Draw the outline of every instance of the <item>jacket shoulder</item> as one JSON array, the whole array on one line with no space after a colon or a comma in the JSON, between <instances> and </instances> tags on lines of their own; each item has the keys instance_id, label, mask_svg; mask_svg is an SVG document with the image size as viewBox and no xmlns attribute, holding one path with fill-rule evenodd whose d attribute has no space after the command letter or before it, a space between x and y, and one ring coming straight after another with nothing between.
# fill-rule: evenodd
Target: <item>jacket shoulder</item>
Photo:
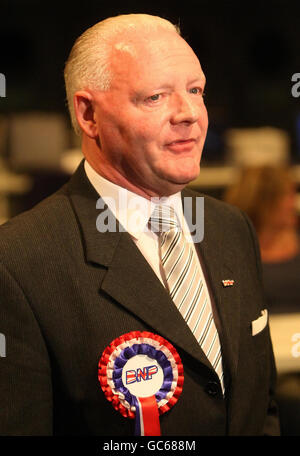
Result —
<instances>
[{"instance_id":1,"label":"jacket shoulder","mask_svg":"<svg viewBox=\"0 0 300 456\"><path fill-rule=\"evenodd\" d=\"M200 192L197 192L189 188L186 188L183 193L183 197L190 197L195 198L200 197L204 198L205 211L207 211L209 217L216 218L225 217L228 222L232 221L236 222L240 222L245 225L245 217L247 218L246 214L244 214L241 210L234 206L230 204L218 199Z\"/></svg>"},{"instance_id":2,"label":"jacket shoulder","mask_svg":"<svg viewBox=\"0 0 300 456\"><path fill-rule=\"evenodd\" d=\"M66 231L63 227L68 226L70 232L77 227L73 210L66 190L63 186L59 191L50 196L39 203L31 209L20 214L12 218L4 224L0 226L0 252L1 262L5 263L12 258L19 259L22 257L32 258L36 255L41 255L48 249L56 243L61 244L66 236Z\"/></svg>"},{"instance_id":3,"label":"jacket shoulder","mask_svg":"<svg viewBox=\"0 0 300 456\"><path fill-rule=\"evenodd\" d=\"M223 240L219 242L225 247L226 244L231 246L235 245L244 250L255 252L259 264L260 255L257 238L257 235L253 225L247 214L242 211L238 208L230 204L212 197L195 191L190 189L185 189L183 193L183 197L189 196L193 198L200 197L204 197L204 218L205 232L208 233L208 232L212 233L211 238Z\"/></svg>"}]
</instances>

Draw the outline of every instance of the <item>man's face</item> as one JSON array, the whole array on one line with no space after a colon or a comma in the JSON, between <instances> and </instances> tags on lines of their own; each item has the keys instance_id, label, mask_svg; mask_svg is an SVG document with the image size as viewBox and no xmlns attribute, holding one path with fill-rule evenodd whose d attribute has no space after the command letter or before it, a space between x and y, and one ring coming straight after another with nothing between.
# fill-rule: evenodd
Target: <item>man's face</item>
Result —
<instances>
[{"instance_id":1,"label":"man's face","mask_svg":"<svg viewBox=\"0 0 300 456\"><path fill-rule=\"evenodd\" d=\"M111 62L114 77L109 91L95 93L94 101L95 117L97 124L102 158L106 168L102 174L119 185L126 186L127 181L130 185L130 189L145 196L168 195L179 191L198 175L201 156L208 125L207 113L203 100L205 78L198 59L187 43L177 34L169 32L159 32L155 38L143 39L132 48L124 47L120 43L114 47Z\"/></svg>"}]
</instances>

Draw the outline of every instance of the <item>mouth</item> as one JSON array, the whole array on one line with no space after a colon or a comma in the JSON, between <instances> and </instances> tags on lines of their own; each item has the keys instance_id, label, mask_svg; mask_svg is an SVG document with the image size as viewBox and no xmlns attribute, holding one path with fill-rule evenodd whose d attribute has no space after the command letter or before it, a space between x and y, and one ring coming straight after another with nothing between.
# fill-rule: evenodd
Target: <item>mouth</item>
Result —
<instances>
[{"instance_id":1,"label":"mouth","mask_svg":"<svg viewBox=\"0 0 300 456\"><path fill-rule=\"evenodd\" d=\"M191 151L193 148L196 142L197 141L193 138L189 138L191 139L182 139L176 140L166 144L166 148L174 152L184 152Z\"/></svg>"}]
</instances>

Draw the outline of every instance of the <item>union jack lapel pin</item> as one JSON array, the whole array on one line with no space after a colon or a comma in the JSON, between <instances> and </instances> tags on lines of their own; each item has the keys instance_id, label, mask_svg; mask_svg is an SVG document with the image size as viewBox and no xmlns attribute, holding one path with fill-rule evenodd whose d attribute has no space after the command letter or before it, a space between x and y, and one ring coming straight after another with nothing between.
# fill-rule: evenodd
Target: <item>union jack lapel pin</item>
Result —
<instances>
[{"instance_id":1,"label":"union jack lapel pin","mask_svg":"<svg viewBox=\"0 0 300 456\"><path fill-rule=\"evenodd\" d=\"M234 284L234 280L230 280L228 279L226 280L222 280L222 283L224 287L226 287L233 286Z\"/></svg>"}]
</instances>

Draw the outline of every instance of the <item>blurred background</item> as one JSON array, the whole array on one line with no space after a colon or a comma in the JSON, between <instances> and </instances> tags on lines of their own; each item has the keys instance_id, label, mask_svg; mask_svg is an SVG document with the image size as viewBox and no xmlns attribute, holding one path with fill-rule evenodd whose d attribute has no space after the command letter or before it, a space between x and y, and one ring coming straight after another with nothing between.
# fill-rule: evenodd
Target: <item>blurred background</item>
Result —
<instances>
[{"instance_id":1,"label":"blurred background","mask_svg":"<svg viewBox=\"0 0 300 456\"><path fill-rule=\"evenodd\" d=\"M1 0L0 61L0 223L31 207L63 185L74 171L82 158L79 140L72 131L66 107L63 74L64 65L74 41L85 29L106 17L121 14L140 12L162 16L180 25L183 36L194 49L199 58L207 79L205 100L210 121L199 178L190 186L242 208L251 219L257 232L263 261L263 278L270 315L270 325L279 377L277 392L283 435L300 435L300 244L299 239L300 191L300 88L295 85L300 79L300 1L244 2L204 0L169 3L161 1L122 1L103 2L99 0L40 2L36 0Z\"/></svg>"}]
</instances>

